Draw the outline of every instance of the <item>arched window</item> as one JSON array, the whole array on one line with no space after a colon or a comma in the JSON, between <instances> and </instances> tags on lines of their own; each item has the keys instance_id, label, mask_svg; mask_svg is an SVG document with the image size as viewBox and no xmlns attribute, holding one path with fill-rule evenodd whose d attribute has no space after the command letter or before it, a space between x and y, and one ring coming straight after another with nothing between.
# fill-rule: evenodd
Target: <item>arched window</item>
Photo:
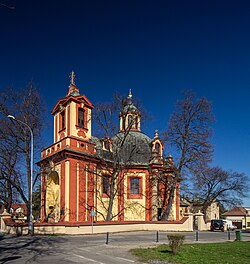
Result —
<instances>
[{"instance_id":1,"label":"arched window","mask_svg":"<svg viewBox=\"0 0 250 264\"><path fill-rule=\"evenodd\" d=\"M138 129L138 123L139 119L138 121L138 116L136 116L135 119L135 128Z\"/></svg>"},{"instance_id":2,"label":"arched window","mask_svg":"<svg viewBox=\"0 0 250 264\"><path fill-rule=\"evenodd\" d=\"M132 128L134 120L132 116L130 114L128 117L128 124L129 128Z\"/></svg>"},{"instance_id":3,"label":"arched window","mask_svg":"<svg viewBox=\"0 0 250 264\"><path fill-rule=\"evenodd\" d=\"M84 128L84 109L82 108L78 108L78 127L83 128Z\"/></svg>"},{"instance_id":4,"label":"arched window","mask_svg":"<svg viewBox=\"0 0 250 264\"><path fill-rule=\"evenodd\" d=\"M103 175L102 178L102 191L103 195L109 196L110 194L110 185L111 177L108 175Z\"/></svg>"},{"instance_id":5,"label":"arched window","mask_svg":"<svg viewBox=\"0 0 250 264\"><path fill-rule=\"evenodd\" d=\"M130 180L130 194L133 195L139 195L140 193L140 179L135 177L131 177Z\"/></svg>"},{"instance_id":6,"label":"arched window","mask_svg":"<svg viewBox=\"0 0 250 264\"><path fill-rule=\"evenodd\" d=\"M109 151L110 151L110 142L108 140L104 140L104 148Z\"/></svg>"},{"instance_id":7,"label":"arched window","mask_svg":"<svg viewBox=\"0 0 250 264\"><path fill-rule=\"evenodd\" d=\"M47 178L46 187L46 218L48 222L58 222L60 218L60 193L59 176L57 172L56 171L52 171L48 176Z\"/></svg>"},{"instance_id":8,"label":"arched window","mask_svg":"<svg viewBox=\"0 0 250 264\"><path fill-rule=\"evenodd\" d=\"M60 114L60 121L61 119L60 126L60 130L65 129L65 110L63 110Z\"/></svg>"},{"instance_id":9,"label":"arched window","mask_svg":"<svg viewBox=\"0 0 250 264\"><path fill-rule=\"evenodd\" d=\"M158 154L160 154L160 145L161 144L157 143L155 144L155 148Z\"/></svg>"}]
</instances>

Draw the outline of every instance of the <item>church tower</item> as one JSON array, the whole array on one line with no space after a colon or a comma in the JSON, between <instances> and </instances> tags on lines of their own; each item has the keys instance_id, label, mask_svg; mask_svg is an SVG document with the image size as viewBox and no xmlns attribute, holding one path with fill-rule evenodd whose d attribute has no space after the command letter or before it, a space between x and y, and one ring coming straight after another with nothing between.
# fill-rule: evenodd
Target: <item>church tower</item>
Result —
<instances>
[{"instance_id":1,"label":"church tower","mask_svg":"<svg viewBox=\"0 0 250 264\"><path fill-rule=\"evenodd\" d=\"M59 141L66 137L71 137L80 138L86 140L91 140L91 113L93 106L90 102L85 95L80 95L79 90L76 86L75 81L75 75L73 70L70 77L70 83L66 97L59 100L52 111L52 113L54 116L54 143Z\"/></svg>"},{"instance_id":2,"label":"church tower","mask_svg":"<svg viewBox=\"0 0 250 264\"><path fill-rule=\"evenodd\" d=\"M91 139L92 135L91 130L91 113L93 108L92 104L85 95L81 95L75 83L75 75L72 70L70 77L70 83L67 95L63 98L59 99L52 111L54 118L54 140L53 144L42 151L42 155L40 163L42 170L42 206L41 217L42 221L55 222L63 221L68 222L88 221L89 215L88 209L94 207L94 193L93 189L94 175L86 170L87 166L92 172L96 166L96 160L92 158L96 155L95 145Z\"/></svg>"}]
</instances>

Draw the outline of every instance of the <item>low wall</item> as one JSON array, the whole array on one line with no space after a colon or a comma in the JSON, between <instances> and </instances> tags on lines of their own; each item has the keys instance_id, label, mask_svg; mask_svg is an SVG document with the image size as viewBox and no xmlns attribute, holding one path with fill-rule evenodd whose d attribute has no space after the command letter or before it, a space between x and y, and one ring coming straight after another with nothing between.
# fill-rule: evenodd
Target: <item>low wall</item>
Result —
<instances>
[{"instance_id":1,"label":"low wall","mask_svg":"<svg viewBox=\"0 0 250 264\"><path fill-rule=\"evenodd\" d=\"M140 231L193 231L193 222L194 218L192 213L188 213L179 221L139 222L128 222L130 221L122 222L103 222L89 223L67 223L69 222L51 224L47 223L34 223L34 234L65 234L74 235L81 234L104 233L108 232L113 233L117 232ZM8 214L0 215L0 216L3 223L1 227L5 229L1 231L6 233L11 234L23 235L28 234L28 227L27 223L17 223L12 220ZM205 229L205 225L199 219L200 230ZM199 217L201 220L201 215Z\"/></svg>"},{"instance_id":2,"label":"low wall","mask_svg":"<svg viewBox=\"0 0 250 264\"><path fill-rule=\"evenodd\" d=\"M153 222L108 222L110 223L104 222L101 223L99 222L93 224L89 223L81 223L83 224L75 223L58 223L54 224L42 223L34 223L34 234L64 234L73 235L99 233L104 233L108 232L113 233L117 232L140 231L193 231L193 218L189 216L190 217L185 217L180 221ZM14 223L6 219L8 221L5 221L6 227L3 231L10 234L24 235L28 233L28 228L27 224L21 224Z\"/></svg>"},{"instance_id":3,"label":"low wall","mask_svg":"<svg viewBox=\"0 0 250 264\"><path fill-rule=\"evenodd\" d=\"M81 234L104 233L108 232L112 233L116 232L139 231L149 231L153 230L160 231L192 231L194 230L189 228L188 219L185 219L185 222L173 223L168 222L144 223L118 223L120 224L114 223L105 223L101 224L96 222L93 226L91 225L68 226L66 225L35 226L35 233L38 234Z\"/></svg>"},{"instance_id":4,"label":"low wall","mask_svg":"<svg viewBox=\"0 0 250 264\"><path fill-rule=\"evenodd\" d=\"M206 231L210 229L210 222L206 223L204 220L204 214L199 211L198 213L194 214L194 216L196 220L197 227L199 231Z\"/></svg>"}]
</instances>

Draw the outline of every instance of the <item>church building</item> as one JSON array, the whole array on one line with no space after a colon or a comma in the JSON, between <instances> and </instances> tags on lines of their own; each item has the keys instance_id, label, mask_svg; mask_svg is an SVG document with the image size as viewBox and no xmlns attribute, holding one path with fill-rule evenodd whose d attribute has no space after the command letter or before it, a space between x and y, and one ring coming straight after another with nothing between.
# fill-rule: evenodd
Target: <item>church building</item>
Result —
<instances>
[{"instance_id":1,"label":"church building","mask_svg":"<svg viewBox=\"0 0 250 264\"><path fill-rule=\"evenodd\" d=\"M164 207L163 200L167 198L168 191L162 182L167 183L173 176L170 164L174 161L171 155L163 159L163 143L158 134L157 129L152 139L142 132L140 112L133 103L131 89L125 103L121 107L117 121L119 125L119 131L110 137L98 138L92 128L92 113L94 106L86 96L81 94L75 83L75 76L72 70L67 96L58 100L52 111L54 119L54 143L42 151L40 164L42 177L42 198L41 221L46 221L51 223L68 222L73 224L89 222L94 218L95 221L114 221L118 222L133 221L159 221ZM180 208L180 196L179 183L177 183L174 200L172 206L170 220L179 220Z\"/></svg>"}]
</instances>

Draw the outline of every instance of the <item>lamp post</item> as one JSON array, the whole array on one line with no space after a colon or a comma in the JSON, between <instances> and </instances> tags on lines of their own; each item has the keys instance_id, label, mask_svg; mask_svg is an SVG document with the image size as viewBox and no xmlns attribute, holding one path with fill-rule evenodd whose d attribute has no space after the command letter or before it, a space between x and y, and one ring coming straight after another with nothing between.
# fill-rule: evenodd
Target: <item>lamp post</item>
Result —
<instances>
[{"instance_id":1,"label":"lamp post","mask_svg":"<svg viewBox=\"0 0 250 264\"><path fill-rule=\"evenodd\" d=\"M28 232L29 235L33 235L33 229L32 212L32 202L33 184L33 154L34 150L33 141L34 135L33 137L33 132L30 126L24 122L15 118L14 116L10 115L8 115L8 118L12 119L22 124L28 128L31 136L30 156L30 180L29 197L29 202L30 206L29 215Z\"/></svg>"}]
</instances>

